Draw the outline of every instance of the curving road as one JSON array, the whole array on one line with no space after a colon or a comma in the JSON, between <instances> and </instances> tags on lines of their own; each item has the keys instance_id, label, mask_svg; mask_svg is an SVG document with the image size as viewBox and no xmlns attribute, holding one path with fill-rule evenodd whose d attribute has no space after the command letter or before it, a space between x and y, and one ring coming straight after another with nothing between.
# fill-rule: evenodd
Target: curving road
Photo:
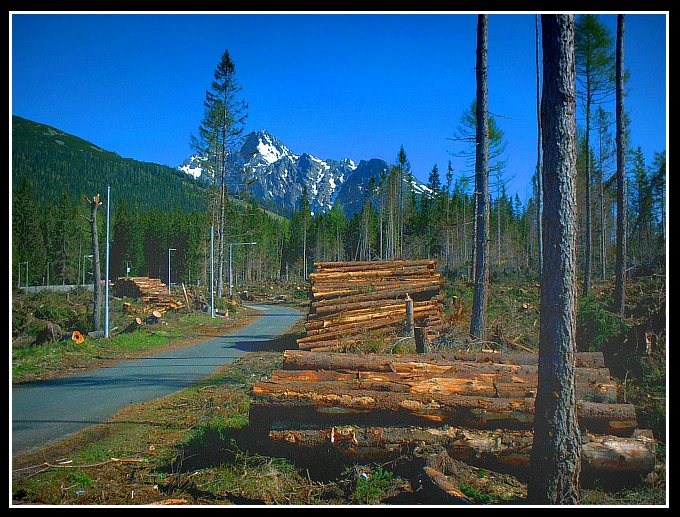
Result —
<instances>
[{"instance_id":1,"label":"curving road","mask_svg":"<svg viewBox=\"0 0 680 517\"><path fill-rule=\"evenodd\" d=\"M303 315L300 311L284 306L252 306L261 311L261 316L250 325L231 334L210 339L191 346L163 352L156 355L120 362L114 365L63 378L12 386L12 454L23 453L59 440L90 425L101 423L126 406L158 398L188 387L209 376L220 366L232 362L245 353L258 349L258 343L273 339L285 332Z\"/></svg>"}]
</instances>

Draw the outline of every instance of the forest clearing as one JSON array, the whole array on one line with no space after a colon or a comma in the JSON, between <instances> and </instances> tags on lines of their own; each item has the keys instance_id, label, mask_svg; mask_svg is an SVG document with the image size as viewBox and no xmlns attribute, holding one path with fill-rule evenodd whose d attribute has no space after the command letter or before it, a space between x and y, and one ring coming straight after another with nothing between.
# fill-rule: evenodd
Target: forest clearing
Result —
<instances>
[{"instance_id":1,"label":"forest clearing","mask_svg":"<svg viewBox=\"0 0 680 517\"><path fill-rule=\"evenodd\" d=\"M483 343L469 340L466 327L472 295L470 283L444 281L443 316L447 330L431 341L429 353L417 355L413 338L404 339L405 322L386 333L367 334L363 345L350 345L345 353L297 350L296 342L304 335L304 319L279 340L263 344L263 351L250 353L192 389L126 409L111 419L111 424L92 427L60 443L13 458L13 499L16 504L183 504L187 505L332 504L522 504L526 496L526 471L532 431L491 428L478 430L396 414L390 420L371 418L359 425L345 422L310 427L311 420L302 420L303 425L275 425L263 430L257 406L263 386L285 383L288 387L334 385L333 393L340 394L339 386L388 394L391 386L423 386L419 393L463 393L472 388L474 396L494 396L494 389L512 388L514 396L532 396L536 379L531 366L489 362L489 356L520 358L521 363L536 363L538 285L510 279L492 283L489 310L497 324L494 337ZM604 384L616 388L589 394L580 391L579 398L635 405L636 428L652 430L650 435L622 430L601 444L602 435L585 433L583 504L660 504L665 498L665 337L663 281L649 278L637 280L627 288L634 312L623 321L608 320L609 285L597 283L578 324L582 338L577 364L592 376L601 366L612 365ZM215 324L197 308L183 317L178 310L165 313L169 337L186 347L188 330L204 322L202 337L241 325L248 308L239 306L237 315ZM285 293L281 288L266 303L291 303L300 308L309 307L310 300L296 295L298 302L270 300ZM452 369L445 356L479 368ZM328 361L347 355L351 358L336 371ZM401 360L405 369L386 366L385 357ZM517 317L502 324L499 316L512 309ZM116 305L122 313L125 301L144 308L132 298L121 298ZM526 374L497 372L515 366L525 369ZM272 291L269 286L249 287L253 293ZM607 463L607 451L618 451L617 459ZM29 295L44 307L47 296ZM373 361L373 367L360 364L362 358ZM643 347L651 335L654 348ZM139 327L131 335L147 332ZM433 366L418 373L430 361ZM577 375L577 383L589 378Z\"/></svg>"},{"instance_id":2,"label":"forest clearing","mask_svg":"<svg viewBox=\"0 0 680 517\"><path fill-rule=\"evenodd\" d=\"M431 506L669 506L668 229L667 164L661 81L648 81L667 53L661 37L669 13L619 14L388 14L194 15L161 16L129 17L15 14L18 114L43 116L87 137L12 114L11 330L11 505L22 506ZM55 84L55 95L74 95L58 77L70 75L99 93L94 104L120 98L103 125L58 113L34 85ZM95 20L116 33L167 35L169 52L161 52L160 37L119 44L129 70L113 69ZM37 77L35 65L56 50L34 43L48 33L58 42L87 36L63 55L64 72ZM173 94L152 114L146 87L133 87L140 77L169 84ZM178 27L230 36L231 52L213 41L175 41ZM131 142L149 148L163 141L165 166L148 160ZM281 36L281 46L243 44L262 33ZM78 66L92 58L102 65L102 74L83 77ZM266 124L286 135L290 148L266 129L250 130L248 124ZM318 46L299 39L318 30ZM122 82L107 96L107 76ZM125 110L143 129L118 118ZM346 36L340 48L329 27Z\"/></svg>"}]
</instances>

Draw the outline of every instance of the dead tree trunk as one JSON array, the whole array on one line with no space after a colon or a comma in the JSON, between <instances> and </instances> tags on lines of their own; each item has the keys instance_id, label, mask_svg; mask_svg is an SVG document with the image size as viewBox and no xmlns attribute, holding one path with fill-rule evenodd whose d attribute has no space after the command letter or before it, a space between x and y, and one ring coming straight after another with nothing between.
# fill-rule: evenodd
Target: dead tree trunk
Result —
<instances>
[{"instance_id":1,"label":"dead tree trunk","mask_svg":"<svg viewBox=\"0 0 680 517\"><path fill-rule=\"evenodd\" d=\"M584 412L577 410L575 383L575 359L576 353L575 330L576 300L576 201L574 180L576 171L575 132L575 80L574 15L542 15L543 39L543 93L542 104L544 213L543 218L544 262L541 278L541 319L540 324L538 389L535 404L534 437L531 458L531 477L528 489L528 499L538 504L576 504L580 496L579 478L581 466L580 459L581 454L579 424L583 425ZM579 409L585 403L579 402Z\"/></svg>"},{"instance_id":2,"label":"dead tree trunk","mask_svg":"<svg viewBox=\"0 0 680 517\"><path fill-rule=\"evenodd\" d=\"M624 92L624 47L625 15L618 15L617 24L616 63L616 162L617 194L616 247L616 270L615 277L614 310L617 314L624 315L625 299L625 283L627 252L627 238L626 234L627 222L627 183L625 171L626 158Z\"/></svg>"},{"instance_id":3,"label":"dead tree trunk","mask_svg":"<svg viewBox=\"0 0 680 517\"><path fill-rule=\"evenodd\" d=\"M488 149L488 97L487 74L487 33L488 15L478 15L477 40L477 53L476 74L477 78L476 133L476 162L475 166L476 186L478 190L478 206L476 216L477 221L475 266L475 284L470 331L471 336L483 339L485 334L486 315L489 275L489 220Z\"/></svg>"},{"instance_id":4,"label":"dead tree trunk","mask_svg":"<svg viewBox=\"0 0 680 517\"><path fill-rule=\"evenodd\" d=\"M101 281L101 276L99 254L99 246L96 217L97 210L100 204L100 197L97 193L90 202L91 213L89 221L91 229L92 243L93 282L93 329L97 331L102 329L102 324L101 319L102 313L103 295Z\"/></svg>"}]
</instances>

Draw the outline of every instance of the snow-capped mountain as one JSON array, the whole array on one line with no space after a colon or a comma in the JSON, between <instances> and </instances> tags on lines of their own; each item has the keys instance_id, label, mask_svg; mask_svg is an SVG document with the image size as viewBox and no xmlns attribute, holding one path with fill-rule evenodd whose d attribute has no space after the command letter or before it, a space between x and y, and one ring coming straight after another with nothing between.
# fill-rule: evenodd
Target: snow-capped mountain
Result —
<instances>
[{"instance_id":1,"label":"snow-capped mountain","mask_svg":"<svg viewBox=\"0 0 680 517\"><path fill-rule=\"evenodd\" d=\"M391 166L388 162L379 159L363 160L357 165L350 159L335 160L318 158L307 153L295 154L282 142L265 129L248 134L234 162L242 177L235 184L246 185L252 195L289 212L298 209L305 185L307 190L311 208L314 213L324 212L331 209L336 200L341 202L347 214L351 215L362 208L365 197L365 190L372 175L378 182L382 171L388 171ZM193 154L177 168L200 180L207 180L205 169L205 158ZM417 181L413 184L416 191L422 193L428 187Z\"/></svg>"}]
</instances>

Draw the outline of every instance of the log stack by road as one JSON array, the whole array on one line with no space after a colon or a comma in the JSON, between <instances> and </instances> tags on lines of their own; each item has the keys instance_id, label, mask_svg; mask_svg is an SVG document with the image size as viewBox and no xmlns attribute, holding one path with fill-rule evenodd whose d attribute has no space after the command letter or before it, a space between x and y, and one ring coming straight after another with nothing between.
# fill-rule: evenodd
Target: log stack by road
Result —
<instances>
[{"instance_id":1,"label":"log stack by road","mask_svg":"<svg viewBox=\"0 0 680 517\"><path fill-rule=\"evenodd\" d=\"M412 298L414 322L416 326L423 327L428 337L433 339L444 326L442 315L441 275L436 273L436 260L393 260L389 261L329 262L315 262L315 273L310 274L310 308L306 324L306 336L298 340L298 347L303 350L327 351L332 350L345 350L353 345L359 344L368 331L376 335L383 335L403 329L406 321L406 297Z\"/></svg>"},{"instance_id":2,"label":"log stack by road","mask_svg":"<svg viewBox=\"0 0 680 517\"><path fill-rule=\"evenodd\" d=\"M273 372L270 378L256 383L251 392L254 398L250 410L251 426L267 436L269 446L293 459L330 452L340 457L378 461L393 459L420 447L436 445L446 450L451 457L479 466L525 476L531 452L535 397L538 379L537 354L455 352L411 355L348 354L287 350L284 354L283 368ZM577 413L583 441L582 460L587 479L599 479L613 476L639 476L650 472L655 466L654 441L649 431L639 429L634 405L618 402L616 383L612 380L601 353L578 353L576 360Z\"/></svg>"},{"instance_id":3,"label":"log stack by road","mask_svg":"<svg viewBox=\"0 0 680 517\"><path fill-rule=\"evenodd\" d=\"M167 294L167 285L163 283L160 279L147 277L121 277L116 280L113 290L114 295L120 297L125 297L136 298L148 304L141 312L157 312L161 314L169 310L183 308L185 305L181 298Z\"/></svg>"}]
</instances>

